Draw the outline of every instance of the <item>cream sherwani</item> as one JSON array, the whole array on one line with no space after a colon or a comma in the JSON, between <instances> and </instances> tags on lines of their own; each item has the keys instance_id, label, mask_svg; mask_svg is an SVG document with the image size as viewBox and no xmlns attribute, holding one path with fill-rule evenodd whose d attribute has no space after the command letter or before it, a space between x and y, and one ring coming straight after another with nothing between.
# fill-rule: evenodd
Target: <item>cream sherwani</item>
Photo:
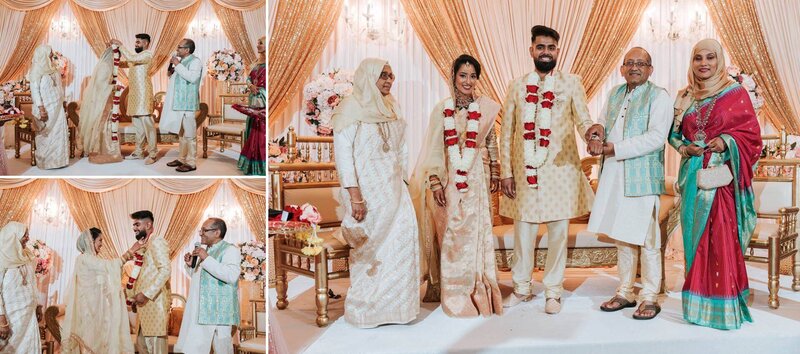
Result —
<instances>
[{"instance_id":1,"label":"cream sherwani","mask_svg":"<svg viewBox=\"0 0 800 354\"><path fill-rule=\"evenodd\" d=\"M156 354L167 353L167 330L168 314L170 303L170 264L168 243L163 236L152 235L146 246L142 268L134 288L134 294L143 293L149 300L146 305L138 307L137 326L137 349L144 354Z\"/></svg>"},{"instance_id":2,"label":"cream sherwani","mask_svg":"<svg viewBox=\"0 0 800 354\"><path fill-rule=\"evenodd\" d=\"M554 71L554 101L549 149L546 161L538 170L538 189L529 188L525 173L523 127L523 109L525 102L527 75L514 80L509 86L504 107L505 117L502 123L500 143L501 178L514 178L516 185L516 198L512 199L502 196L500 200L500 214L515 220L514 265L512 269L515 292L521 295L531 294L531 273L533 269L535 244L540 223L548 223L548 252L543 281L546 287L546 298L560 298L563 289L562 285L567 253L568 219L587 214L593 199L593 194L586 178L581 169L574 132L577 127L581 138L592 124L586 103L586 96L579 76Z\"/></svg>"},{"instance_id":3,"label":"cream sherwani","mask_svg":"<svg viewBox=\"0 0 800 354\"><path fill-rule=\"evenodd\" d=\"M624 160L642 156L663 148L673 120L672 102L666 91L659 90L658 96L650 106L647 131L641 135L624 138L625 116L633 91L627 93L612 129L608 134L606 141L614 144L615 156L604 158L596 197L589 222L588 231L605 234L617 241L620 284L617 294L632 302L635 298L633 291L639 255L639 246L642 246L642 278L643 288L639 295L640 301L656 301L661 279L661 252L660 232L656 217L659 212L659 195L651 195L625 197ZM607 100L598 122L606 127L609 104Z\"/></svg>"},{"instance_id":4,"label":"cream sherwani","mask_svg":"<svg viewBox=\"0 0 800 354\"><path fill-rule=\"evenodd\" d=\"M138 157L142 155L145 142L148 146L148 152L150 157L155 158L158 151L157 146L157 137L154 120L152 116L153 112L153 93L152 82L148 72L152 63L153 57L153 52L149 50L145 50L139 53L131 52L123 46L119 47L123 59L128 65L128 90L126 116L131 117L136 133L136 147L133 155Z\"/></svg>"},{"instance_id":5,"label":"cream sherwani","mask_svg":"<svg viewBox=\"0 0 800 354\"><path fill-rule=\"evenodd\" d=\"M231 284L237 282L240 274L241 253L237 247L228 247L224 252L220 261L209 256L193 269L187 266L183 267L191 278L189 293L182 321L179 337L175 347L176 352L188 354L209 353L213 345L214 354L233 354L233 346L230 325L202 325L198 323L200 296L202 296L200 292L201 275L204 270L220 281Z\"/></svg>"}]
</instances>

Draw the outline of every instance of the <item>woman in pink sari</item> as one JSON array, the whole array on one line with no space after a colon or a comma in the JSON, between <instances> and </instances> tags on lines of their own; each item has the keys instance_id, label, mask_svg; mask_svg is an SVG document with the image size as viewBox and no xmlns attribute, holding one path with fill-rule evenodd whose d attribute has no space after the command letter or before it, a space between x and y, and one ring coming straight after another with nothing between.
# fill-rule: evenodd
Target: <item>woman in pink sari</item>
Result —
<instances>
[{"instance_id":1,"label":"woman in pink sari","mask_svg":"<svg viewBox=\"0 0 800 354\"><path fill-rule=\"evenodd\" d=\"M759 124L747 91L727 75L725 60L721 45L714 39L705 39L695 44L690 65L688 86L678 94L675 106L675 121L668 141L682 156L678 184L682 196L681 218L686 265L686 277L683 289L683 305L684 319L688 322L719 329L738 329L744 321L753 322L747 307L749 288L743 254L754 231L756 218L752 185L753 174L762 148ZM728 183L706 184L698 183L700 171L715 167L728 168L733 179Z\"/></svg>"}]
</instances>

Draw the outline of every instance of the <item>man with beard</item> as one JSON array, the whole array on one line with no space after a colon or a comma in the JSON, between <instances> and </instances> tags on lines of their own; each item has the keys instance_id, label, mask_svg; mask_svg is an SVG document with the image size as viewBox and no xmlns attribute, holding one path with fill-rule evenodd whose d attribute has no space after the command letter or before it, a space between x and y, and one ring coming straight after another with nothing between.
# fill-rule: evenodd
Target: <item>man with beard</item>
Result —
<instances>
[{"instance_id":1,"label":"man with beard","mask_svg":"<svg viewBox=\"0 0 800 354\"><path fill-rule=\"evenodd\" d=\"M562 285L566 263L569 219L587 214L593 201L593 193L581 169L574 133L576 127L583 137L604 138L602 126L593 124L588 111L585 92L579 76L555 71L559 50L558 46L559 34L553 29L543 26L534 26L531 30L530 54L535 64L535 71L516 79L509 85L504 107L506 114L502 124L500 140L501 185L504 196L500 202L500 215L514 219L514 263L512 270L514 293L504 299L504 307L510 307L532 299L531 275L534 265L535 244L540 225L547 223L547 255L544 278L546 303L545 310L548 314L555 314L561 311Z\"/></svg>"},{"instance_id":2,"label":"man with beard","mask_svg":"<svg viewBox=\"0 0 800 354\"><path fill-rule=\"evenodd\" d=\"M168 354L167 331L168 314L170 303L170 264L168 243L163 236L155 235L153 226L154 218L152 212L145 210L131 214L136 239L144 242L145 246L138 252L143 255L143 263L138 271L134 269L132 273L134 277L138 272L138 277L133 280L133 299L137 313L137 323L136 327L137 339L137 346L139 353L148 354Z\"/></svg>"},{"instance_id":3,"label":"man with beard","mask_svg":"<svg viewBox=\"0 0 800 354\"><path fill-rule=\"evenodd\" d=\"M149 35L145 33L135 35L135 53L130 52L119 40L113 39L110 43L119 46L123 61L128 68L128 90L126 116L130 116L135 129L136 145L134 152L124 158L129 159L144 159L144 145L147 144L148 155L145 164L149 165L155 162L158 151L157 144L157 135L153 118L153 90L149 72L153 57L153 52L149 50L151 39Z\"/></svg>"}]
</instances>

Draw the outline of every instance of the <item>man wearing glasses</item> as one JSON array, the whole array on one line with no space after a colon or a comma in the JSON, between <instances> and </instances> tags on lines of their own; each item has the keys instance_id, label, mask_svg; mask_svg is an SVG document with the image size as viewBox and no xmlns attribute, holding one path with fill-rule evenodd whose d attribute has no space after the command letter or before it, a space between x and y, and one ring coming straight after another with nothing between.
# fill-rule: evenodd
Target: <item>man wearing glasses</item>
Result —
<instances>
[{"instance_id":1,"label":"man wearing glasses","mask_svg":"<svg viewBox=\"0 0 800 354\"><path fill-rule=\"evenodd\" d=\"M641 249L642 279L643 288L639 294L640 307L633 314L634 319L653 319L660 311L657 300L661 279L661 245L657 217L659 213L659 195L665 193L664 168L664 148L666 138L671 126L673 111L670 99L666 90L647 81L653 70L650 54L642 48L634 47L625 56L619 71L627 82L612 89L599 120L605 128L605 143L599 135L590 135L587 149L593 155L604 155L598 189L588 227L588 231L605 234L617 241L620 284L614 297L600 306L602 311L610 312L636 306L637 300L633 291L640 245Z\"/></svg>"},{"instance_id":2,"label":"man wearing glasses","mask_svg":"<svg viewBox=\"0 0 800 354\"><path fill-rule=\"evenodd\" d=\"M159 125L159 130L163 133L177 134L179 138L179 155L177 159L166 164L170 167L176 167L177 172L188 172L196 170L196 156L197 146L195 113L199 108L199 91L203 70L202 62L198 57L193 55L195 48L195 44L193 40L186 38L179 43L175 56L171 57L168 87L164 103L163 113Z\"/></svg>"},{"instance_id":3,"label":"man wearing glasses","mask_svg":"<svg viewBox=\"0 0 800 354\"><path fill-rule=\"evenodd\" d=\"M217 354L233 354L233 344L231 334L231 328L238 325L240 320L238 292L238 281L240 274L241 255L238 248L223 240L228 229L224 220L217 218L209 218L203 224L199 232L201 243L207 246L207 250L197 246L193 252L184 254L185 270L191 275L191 284L179 335L174 352L187 353L209 353L212 347Z\"/></svg>"}]
</instances>

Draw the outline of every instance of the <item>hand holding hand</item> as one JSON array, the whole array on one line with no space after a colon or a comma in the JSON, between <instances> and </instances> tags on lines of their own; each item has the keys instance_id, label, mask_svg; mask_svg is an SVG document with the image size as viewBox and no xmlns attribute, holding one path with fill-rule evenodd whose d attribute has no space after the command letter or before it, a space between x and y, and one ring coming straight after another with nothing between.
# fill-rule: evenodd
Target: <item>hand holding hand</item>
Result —
<instances>
[{"instance_id":1,"label":"hand holding hand","mask_svg":"<svg viewBox=\"0 0 800 354\"><path fill-rule=\"evenodd\" d=\"M587 151L590 155L595 156L599 155L603 153L603 144L601 140L590 140L587 145Z\"/></svg>"},{"instance_id":2,"label":"hand holding hand","mask_svg":"<svg viewBox=\"0 0 800 354\"><path fill-rule=\"evenodd\" d=\"M511 199L514 199L516 195L516 191L515 182L513 177L509 177L501 180L501 186L503 193L507 197Z\"/></svg>"},{"instance_id":3,"label":"hand holding hand","mask_svg":"<svg viewBox=\"0 0 800 354\"><path fill-rule=\"evenodd\" d=\"M594 124L588 129L587 130L584 137L586 141L589 141L592 135L596 135L599 136L601 141L606 139L604 133L605 135L604 127L600 124Z\"/></svg>"},{"instance_id":4,"label":"hand holding hand","mask_svg":"<svg viewBox=\"0 0 800 354\"><path fill-rule=\"evenodd\" d=\"M605 156L610 157L614 156L615 155L614 144L609 142L608 142L602 145L602 152Z\"/></svg>"}]
</instances>

